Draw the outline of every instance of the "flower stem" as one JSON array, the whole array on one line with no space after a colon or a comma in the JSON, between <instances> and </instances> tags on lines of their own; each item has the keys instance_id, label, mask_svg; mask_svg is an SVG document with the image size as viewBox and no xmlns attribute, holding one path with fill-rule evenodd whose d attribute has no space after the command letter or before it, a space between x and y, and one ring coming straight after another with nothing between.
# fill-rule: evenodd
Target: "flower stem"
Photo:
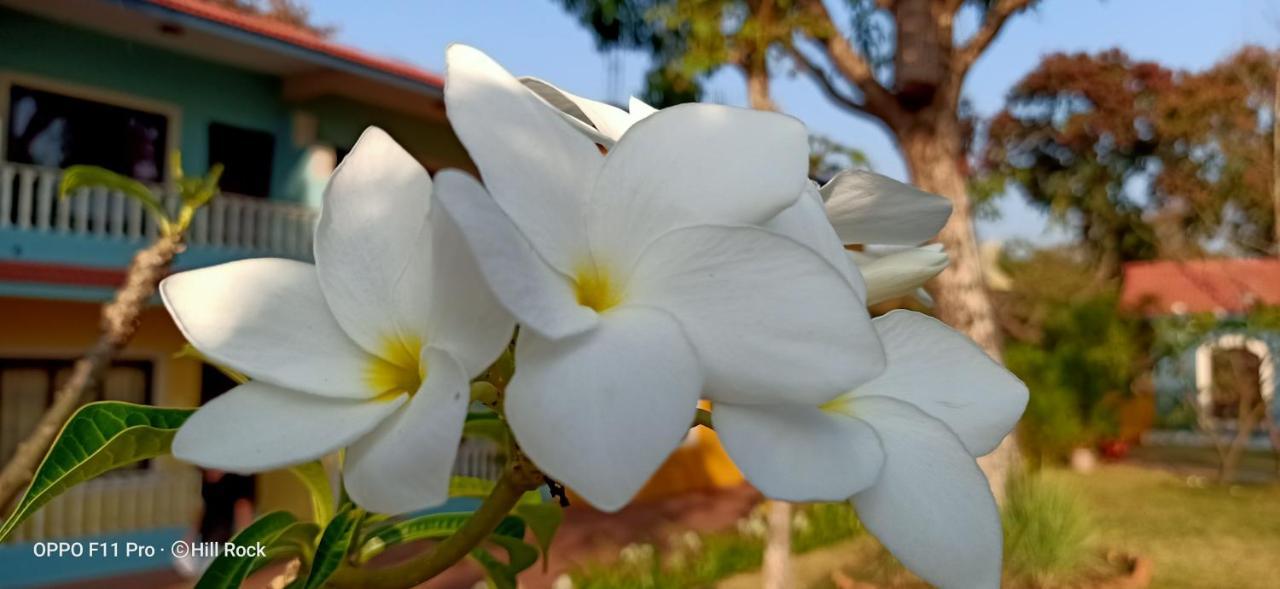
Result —
<instances>
[{"instance_id":1,"label":"flower stem","mask_svg":"<svg viewBox=\"0 0 1280 589\"><path fill-rule=\"evenodd\" d=\"M711 412L704 409L698 408L692 426L696 426L700 425L709 429L714 430L714 425L713 427Z\"/></svg>"},{"instance_id":2,"label":"flower stem","mask_svg":"<svg viewBox=\"0 0 1280 589\"><path fill-rule=\"evenodd\" d=\"M526 492L537 488L543 479L542 474L525 457L517 455L490 494L462 527L428 551L403 563L379 569L341 568L328 580L331 586L340 588L405 589L413 587L441 573L465 557L491 534Z\"/></svg>"}]
</instances>

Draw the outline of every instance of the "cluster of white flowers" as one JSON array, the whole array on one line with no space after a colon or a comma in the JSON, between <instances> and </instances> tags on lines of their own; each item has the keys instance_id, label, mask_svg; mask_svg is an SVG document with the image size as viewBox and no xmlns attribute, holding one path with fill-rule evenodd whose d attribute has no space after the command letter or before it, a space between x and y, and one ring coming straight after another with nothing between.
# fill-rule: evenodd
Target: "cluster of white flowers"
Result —
<instances>
[{"instance_id":1,"label":"cluster of white flowers","mask_svg":"<svg viewBox=\"0 0 1280 589\"><path fill-rule=\"evenodd\" d=\"M211 359L253 379L204 406L173 440L174 455L200 465L244 473L306 462L344 448L343 480L354 502L375 512L400 513L443 503L468 404L470 383L508 346L517 323L516 370L505 392L505 417L520 447L540 468L603 510L625 505L682 440L702 398L713 402L712 421L727 451L749 481L771 498L798 501L853 501L865 526L908 566L932 583L960 587L995 587L999 581L1001 534L995 504L974 458L991 451L1012 427L1026 403L1026 387L963 336L925 315L900 310L872 320L866 304L915 292L947 264L941 248L926 245L951 213L946 200L869 172L845 172L820 188L807 178L807 131L795 118L702 103L655 110L633 99L628 111L578 97L537 79L517 79L477 49L450 47L445 95L449 120L484 179L446 169L433 178L383 131L368 129L330 180L315 241L315 265L276 259L246 260L174 275L162 283L164 302L190 342ZM847 243L896 247L885 256L846 251Z\"/></svg>"}]
</instances>

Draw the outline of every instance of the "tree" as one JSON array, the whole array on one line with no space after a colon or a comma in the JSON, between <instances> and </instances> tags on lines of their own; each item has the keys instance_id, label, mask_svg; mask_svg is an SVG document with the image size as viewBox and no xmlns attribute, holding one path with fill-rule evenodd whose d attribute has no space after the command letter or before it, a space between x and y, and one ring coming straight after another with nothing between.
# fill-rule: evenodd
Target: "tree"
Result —
<instances>
[{"instance_id":1,"label":"tree","mask_svg":"<svg viewBox=\"0 0 1280 589\"><path fill-rule=\"evenodd\" d=\"M209 3L225 7L239 12L272 20L321 37L331 37L336 31L335 26L319 25L313 22L311 16L311 10L304 0L202 0Z\"/></svg>"},{"instance_id":2,"label":"tree","mask_svg":"<svg viewBox=\"0 0 1280 589\"><path fill-rule=\"evenodd\" d=\"M961 91L966 74L999 34L1009 18L1029 8L1035 0L846 0L849 24L842 28L823 0L560 0L566 9L595 33L599 46L644 49L655 57L650 79L666 72L684 92L682 98L697 94L697 81L722 67L735 67L745 75L751 107L776 110L769 86L775 68L786 63L812 82L831 102L852 115L874 119L898 141L914 184L952 200L954 213L939 237L951 257L951 265L932 285L938 316L976 341L992 358L1001 358L1001 336L984 281L966 184L966 125L961 116ZM1003 496L1004 463L1013 457L1008 443L982 461L997 497ZM953 26L961 10L975 10L979 17L976 32L961 40Z\"/></svg>"},{"instance_id":3,"label":"tree","mask_svg":"<svg viewBox=\"0 0 1280 589\"><path fill-rule=\"evenodd\" d=\"M1249 46L1204 72L1177 72L1152 62L1135 61L1116 49L1098 54L1050 54L1012 89L1006 107L991 120L980 163L980 193L997 194L1009 184L1019 187L1029 202L1075 230L1081 248L1089 254L1099 279L1118 278L1122 262L1157 258L1183 259L1201 255L1208 240L1217 239L1239 253L1263 253L1272 250L1274 218L1270 164L1274 141L1269 124L1276 56Z\"/></svg>"}]
</instances>

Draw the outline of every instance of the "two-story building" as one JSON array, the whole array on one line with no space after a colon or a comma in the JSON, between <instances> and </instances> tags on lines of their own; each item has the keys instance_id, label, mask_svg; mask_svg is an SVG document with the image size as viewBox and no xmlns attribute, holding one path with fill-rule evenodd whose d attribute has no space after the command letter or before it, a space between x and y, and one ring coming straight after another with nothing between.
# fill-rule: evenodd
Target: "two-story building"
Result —
<instances>
[{"instance_id":1,"label":"two-story building","mask_svg":"<svg viewBox=\"0 0 1280 589\"><path fill-rule=\"evenodd\" d=\"M0 463L7 460L34 425L76 357L97 337L99 307L121 282L130 257L156 234L155 224L136 202L108 189L86 190L61 200L57 195L61 170L75 163L101 166L160 187L167 181L167 153L179 149L186 174L203 174L214 162L225 165L221 194L196 216L177 270L248 257L273 256L310 260L312 231L326 178L368 124L384 127L430 169L471 166L444 118L441 77L401 62L374 56L287 25L194 0L0 0ZM161 459L81 485L38 512L0 550L1 586L26 585L102 575L139 566L122 560L55 562L32 560L29 541L106 535L165 545L190 530L200 503L200 474L191 466ZM93 397L174 406L198 406L202 396L226 386L216 371L194 360L174 357L184 341L161 307L148 308L137 337L121 355ZM285 473L269 473L258 478L258 510L286 507L306 510L301 488Z\"/></svg>"},{"instance_id":2,"label":"two-story building","mask_svg":"<svg viewBox=\"0 0 1280 589\"><path fill-rule=\"evenodd\" d=\"M97 338L100 306L122 281L130 258L156 234L156 226L139 204L110 189L87 189L63 199L57 195L62 170L75 163L101 166L158 187L168 181L167 153L179 149L185 174L200 175L216 162L225 165L220 194L196 215L175 268L181 270L249 257L278 256L310 261L313 229L326 179L366 126L382 126L431 170L473 167L445 120L441 77L404 63L371 55L285 24L198 0L0 0L0 463L6 462L42 414L74 360ZM0 586L39 586L167 567L167 559L34 559L32 541L100 538L165 547L190 532L200 507L200 473L194 467L163 457L83 484L43 507L0 546ZM137 334L91 398L192 407L230 386L217 370L194 359L175 357L185 341L158 303L147 310ZM711 433L698 427L641 494L638 501L743 481ZM257 476L257 510L309 511L303 488L285 471ZM465 442L455 470L473 475L494 476L493 454L478 443Z\"/></svg>"}]
</instances>

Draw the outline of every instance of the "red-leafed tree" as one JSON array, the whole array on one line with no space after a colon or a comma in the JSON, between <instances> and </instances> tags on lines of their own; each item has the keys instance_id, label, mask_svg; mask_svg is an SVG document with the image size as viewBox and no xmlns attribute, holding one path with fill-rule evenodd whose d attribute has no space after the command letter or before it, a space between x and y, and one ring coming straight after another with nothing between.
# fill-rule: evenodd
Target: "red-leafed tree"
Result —
<instances>
[{"instance_id":1,"label":"red-leafed tree","mask_svg":"<svg viewBox=\"0 0 1280 589\"><path fill-rule=\"evenodd\" d=\"M1029 202L1075 230L1080 247L1092 257L1099 278L1117 277L1122 262L1160 257L1178 259L1201 255L1207 245L1242 254L1271 252L1275 246L1272 194L1272 115L1277 55L1249 46L1203 72L1179 72L1151 62L1135 61L1117 50L1097 54L1049 55L1011 90L1006 107L991 120L981 158L980 193L993 193L1010 184L1018 188Z\"/></svg>"}]
</instances>

